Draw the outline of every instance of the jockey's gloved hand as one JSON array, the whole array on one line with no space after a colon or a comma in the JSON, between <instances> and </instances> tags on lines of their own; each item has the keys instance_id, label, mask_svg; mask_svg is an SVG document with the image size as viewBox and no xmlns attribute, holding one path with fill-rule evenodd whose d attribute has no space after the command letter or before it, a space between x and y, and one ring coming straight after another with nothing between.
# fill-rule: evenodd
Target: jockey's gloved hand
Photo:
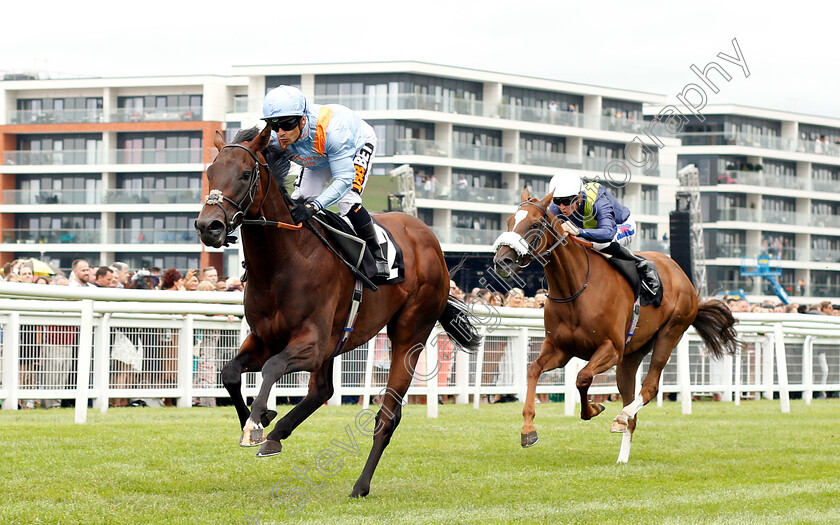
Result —
<instances>
[{"instance_id":1,"label":"jockey's gloved hand","mask_svg":"<svg viewBox=\"0 0 840 525\"><path fill-rule=\"evenodd\" d=\"M293 220L297 225L309 219L318 212L318 208L313 203L304 204L300 203L293 206L291 210L291 215Z\"/></svg>"}]
</instances>

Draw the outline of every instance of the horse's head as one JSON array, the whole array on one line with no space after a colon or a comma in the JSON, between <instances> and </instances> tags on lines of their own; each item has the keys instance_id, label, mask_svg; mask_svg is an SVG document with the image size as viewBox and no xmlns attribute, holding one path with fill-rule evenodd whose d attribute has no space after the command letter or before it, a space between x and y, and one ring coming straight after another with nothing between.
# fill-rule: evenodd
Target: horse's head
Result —
<instances>
[{"instance_id":1,"label":"horse's head","mask_svg":"<svg viewBox=\"0 0 840 525\"><path fill-rule=\"evenodd\" d=\"M542 264L546 264L545 258L565 236L565 232L559 228L560 218L552 216L548 211L548 207L551 203L552 194L548 195L541 200L531 198L529 190L525 189L521 196L521 202L518 209L514 215L508 218L507 224L508 230L498 237L493 246L495 254L494 259L495 272L502 278L507 278L515 271L516 267L525 267L534 259L538 259Z\"/></svg>"},{"instance_id":2,"label":"horse's head","mask_svg":"<svg viewBox=\"0 0 840 525\"><path fill-rule=\"evenodd\" d=\"M195 222L195 227L202 241L206 245L218 248L227 242L228 235L239 226L244 218L258 213L259 209L267 194L270 177L269 169L261 152L268 145L271 129L267 126L252 140L239 143L225 144L222 134L217 132L213 143L220 152L206 171L210 189L201 212Z\"/></svg>"}]
</instances>

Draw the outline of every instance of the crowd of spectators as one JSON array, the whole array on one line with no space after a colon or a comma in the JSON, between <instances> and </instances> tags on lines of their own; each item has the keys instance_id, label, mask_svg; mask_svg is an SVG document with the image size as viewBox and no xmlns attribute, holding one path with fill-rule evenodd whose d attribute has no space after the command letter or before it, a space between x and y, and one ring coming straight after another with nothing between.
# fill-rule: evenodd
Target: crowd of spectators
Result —
<instances>
[{"instance_id":1,"label":"crowd of spectators","mask_svg":"<svg viewBox=\"0 0 840 525\"><path fill-rule=\"evenodd\" d=\"M6 264L2 269L0 277L3 281L53 285L138 289L226 291L242 291L245 285L239 278L219 276L218 272L212 265L201 269L188 269L185 275L175 268L170 268L164 271L154 266L137 270L130 270L127 264L119 262L101 266L90 265L85 259L78 259L74 261L69 275L56 268L31 259L19 259Z\"/></svg>"},{"instance_id":2,"label":"crowd of spectators","mask_svg":"<svg viewBox=\"0 0 840 525\"><path fill-rule=\"evenodd\" d=\"M154 267L131 271L126 263L116 262L109 265L92 266L84 259L74 260L69 275L39 260L21 259L6 264L0 271L3 281L61 286L111 288L199 291L243 291L245 284L238 278L220 276L215 267L209 266L200 269L188 269L184 275L174 267L164 270ZM170 329L112 329L110 356L110 384L112 388L136 388L144 385L175 386L178 342L178 332ZM48 389L65 389L74 383L74 362L78 344L78 327L67 325L43 326L28 325L21 330L20 371L20 384L25 387ZM194 387L216 387L217 381L221 331L197 329L194 334ZM24 409L49 408L72 404L72 400L42 399L24 399L19 402ZM161 403L172 404L172 400L146 400L110 399L111 406L144 405ZM193 398L193 406L215 406L214 398ZM232 316L227 316L230 323L236 319Z\"/></svg>"},{"instance_id":3,"label":"crowd of spectators","mask_svg":"<svg viewBox=\"0 0 840 525\"><path fill-rule=\"evenodd\" d=\"M741 296L724 296L723 300L732 312L771 313L793 313L823 315L831 315L840 316L840 305L835 306L829 301L823 301L809 305L796 303L785 304L779 301L771 301L767 300L755 303L751 303L745 298Z\"/></svg>"}]
</instances>

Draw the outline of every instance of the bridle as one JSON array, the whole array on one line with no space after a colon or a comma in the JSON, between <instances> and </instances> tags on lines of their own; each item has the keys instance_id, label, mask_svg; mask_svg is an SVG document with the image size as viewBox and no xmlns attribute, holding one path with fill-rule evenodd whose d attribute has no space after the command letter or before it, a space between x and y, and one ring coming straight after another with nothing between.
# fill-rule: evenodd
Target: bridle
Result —
<instances>
[{"instance_id":1,"label":"bridle","mask_svg":"<svg viewBox=\"0 0 840 525\"><path fill-rule=\"evenodd\" d=\"M204 206L215 205L220 208L225 218L224 222L226 230L226 244L237 239L229 235L238 227L237 218L244 225L251 225L274 226L281 228L293 230L299 230L302 225L293 225L275 221L269 221L263 215L258 219L245 219L245 213L255 203L254 197L260 178L260 168L264 168L266 173L270 176L270 172L267 163L261 162L258 156L246 146L237 143L225 144L222 148L240 148L248 152L253 159L255 163L250 176L248 189L246 193L238 203L226 196L219 190L215 189L210 191L206 197ZM235 208L236 212L229 218L221 202L227 202ZM262 209L269 191L265 191L262 199L259 204L258 211ZM291 205L287 195L281 190L287 205ZM247 205L243 205L248 200Z\"/></svg>"},{"instance_id":2,"label":"bridle","mask_svg":"<svg viewBox=\"0 0 840 525\"><path fill-rule=\"evenodd\" d=\"M547 209L537 202L529 201L523 201L517 209L521 209L524 206L529 205L538 208L543 214L542 220L539 221L540 226L535 235L535 239L528 245L529 251L532 255L532 257L542 261L561 244L565 245L569 234L564 231L562 235L557 232L553 225L548 223L549 213ZM547 294L547 298L553 302L558 303L565 303L575 300L588 286L591 268L591 264L589 251L582 244L582 242L574 242L581 245L585 252L587 259L587 273L585 281L581 288L577 292L570 296L563 298L557 298ZM552 245L545 248L542 252L534 254L538 246L539 241L545 238L548 231L554 236L556 240ZM519 254L519 250L510 241L503 241L502 244L506 244L512 248ZM520 241L524 241L523 237L519 236ZM528 265L523 265L518 263L521 268Z\"/></svg>"}]
</instances>

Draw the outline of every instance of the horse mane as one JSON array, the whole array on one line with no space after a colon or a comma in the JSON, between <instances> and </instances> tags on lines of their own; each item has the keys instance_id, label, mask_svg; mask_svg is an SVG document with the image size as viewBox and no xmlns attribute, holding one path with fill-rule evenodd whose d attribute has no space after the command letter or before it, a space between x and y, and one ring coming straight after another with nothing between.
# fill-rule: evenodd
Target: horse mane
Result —
<instances>
[{"instance_id":1,"label":"horse mane","mask_svg":"<svg viewBox=\"0 0 840 525\"><path fill-rule=\"evenodd\" d=\"M262 151L273 177L280 187L285 190L285 180L289 172L292 153L290 150L282 148L278 143L271 143L262 150ZM234 137L233 142L238 144L252 141L263 131L256 126L253 127L239 130Z\"/></svg>"}]
</instances>

